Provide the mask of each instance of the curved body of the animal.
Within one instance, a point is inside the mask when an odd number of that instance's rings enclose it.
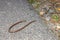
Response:
[[[11,32],[11,28],[15,26],[20,23],[25,22],[27,21],[25,20],[17,22],[11,26],[10,27],[8,31],[10,33],[14,33],[22,30],[32,23],[36,21],[37,20],[34,20],[30,22],[21,28],[14,31],[12,30]]]

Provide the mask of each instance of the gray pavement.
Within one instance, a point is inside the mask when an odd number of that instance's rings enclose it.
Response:
[[[37,13],[38,12],[33,11],[35,10],[30,10],[29,7],[29,5],[27,1],[25,0],[0,0],[0,40],[57,40],[56,36],[49,30],[47,25],[45,25],[45,24]],[[19,28],[19,27],[23,26],[28,23],[28,22],[33,20],[37,20],[37,21],[31,24],[23,30],[16,33],[9,33],[8,30],[11,25],[21,20],[27,20],[27,22],[25,23],[20,24],[13,28],[11,29],[15,29],[14,30]]]

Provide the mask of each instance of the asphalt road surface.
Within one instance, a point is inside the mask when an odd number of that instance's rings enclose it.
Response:
[[[31,10],[29,5],[27,1],[25,0],[0,0],[0,40],[57,40],[56,36],[50,31],[52,30],[49,30],[47,25],[45,25],[45,24],[38,14],[37,15],[37,11],[36,13],[33,9]],[[18,29],[18,28],[23,26],[29,22],[33,20],[35,20],[37,21],[31,24],[27,27],[21,31],[20,31],[16,33],[9,33],[8,30],[11,25],[19,21],[21,20],[25,20],[28,22],[22,23],[18,25],[11,29],[13,30]]]

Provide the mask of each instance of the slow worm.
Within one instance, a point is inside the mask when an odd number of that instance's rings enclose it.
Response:
[[[37,20],[34,20],[30,22],[21,28],[13,31],[13,30],[10,29],[12,28],[18,24],[24,22],[26,22],[26,20],[24,20],[22,21],[16,22],[15,24],[11,25],[8,31],[10,33],[14,33],[22,30],[32,23],[36,21]]]

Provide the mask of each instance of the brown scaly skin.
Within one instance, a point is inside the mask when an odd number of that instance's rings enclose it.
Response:
[[[17,30],[12,31],[14,30],[11,31],[11,28],[20,23],[25,22],[27,21],[24,20],[22,21],[20,21],[16,23],[11,26],[10,27],[8,31],[10,33],[14,33],[22,30],[32,23],[36,21],[37,20],[34,20],[30,22],[21,28]]]

